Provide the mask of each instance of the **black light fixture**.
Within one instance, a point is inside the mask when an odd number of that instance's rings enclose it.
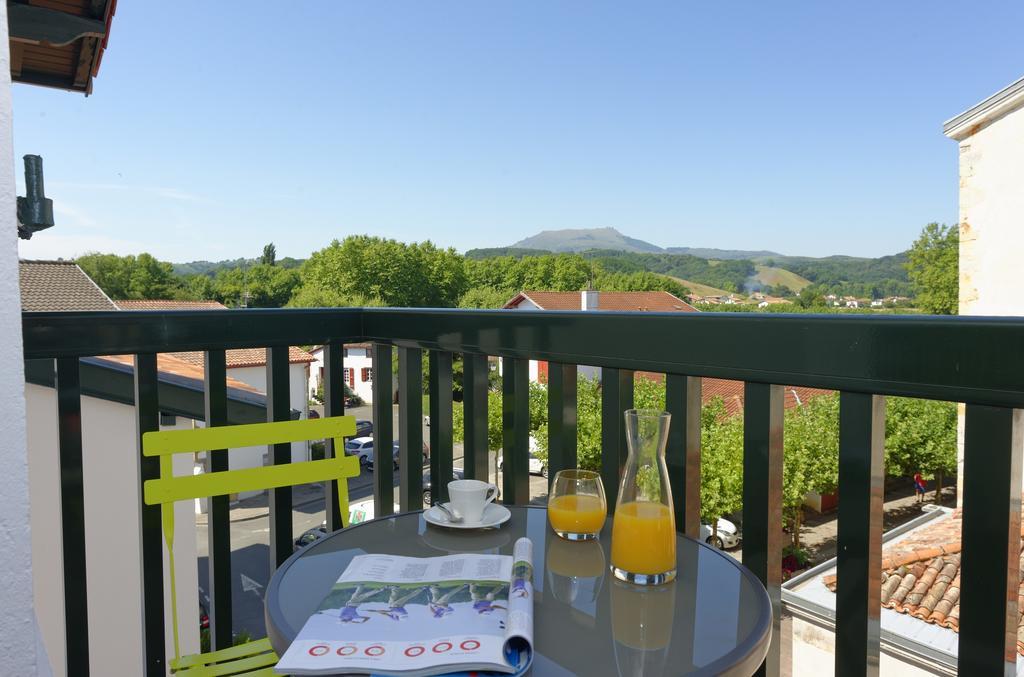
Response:
[[[30,239],[33,233],[54,226],[54,221],[52,200],[45,197],[42,162],[41,156],[35,155],[24,155],[25,173],[26,197],[17,196],[18,235],[23,239]]]

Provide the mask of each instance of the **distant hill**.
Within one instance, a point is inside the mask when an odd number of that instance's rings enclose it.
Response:
[[[731,292],[711,286],[706,285],[693,281],[671,276],[667,276],[689,289],[691,293],[700,296],[729,296]]]
[[[199,274],[214,277],[217,272],[242,267],[249,267],[257,264],[259,259],[240,258],[232,260],[225,260],[216,262],[204,261],[197,261],[182,263],[171,263],[174,274],[183,276]],[[285,257],[277,260],[275,265],[285,268],[298,268],[305,260]]]
[[[615,229],[610,228],[552,230],[544,231],[513,244],[512,248],[540,249],[552,252],[579,252],[591,250],[612,250],[642,253],[659,253],[664,251],[662,248],[644,241],[623,235]]]
[[[769,257],[782,257],[782,255],[771,251],[763,250],[731,250],[711,248],[670,247],[663,250],[669,253],[694,256],[707,259],[732,260],[740,260],[745,259],[754,260]]]
[[[787,287],[793,291],[798,292],[811,284],[811,281],[787,269],[762,265],[755,265],[756,274],[752,279],[762,285],[768,287],[772,287],[780,285]]]
[[[502,256],[512,256],[516,258],[522,258],[528,256],[539,256],[554,253],[548,250],[535,249],[515,247],[497,247],[493,248],[482,248],[467,250],[464,255],[467,259],[483,259]]]

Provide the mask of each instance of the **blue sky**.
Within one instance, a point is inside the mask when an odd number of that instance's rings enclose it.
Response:
[[[256,256],[265,242],[275,241],[279,255],[302,257],[347,234],[368,233],[410,241],[427,239],[458,249],[506,245],[543,229],[610,227],[659,245],[762,249],[805,255],[882,255],[905,249],[928,221],[956,221],[957,148],[941,131],[942,122],[1024,75],[1024,5],[1012,1],[965,6],[939,2],[774,3],[592,2],[331,2],[259,3],[239,2],[120,2],[101,70],[90,97],[18,85],[14,93],[16,153],[41,153],[59,224],[21,247],[23,257],[68,257],[91,250],[153,254],[172,261]]]

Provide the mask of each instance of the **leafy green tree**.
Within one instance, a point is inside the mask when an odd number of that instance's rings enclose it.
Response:
[[[471,288],[460,298],[458,306],[462,308],[495,309],[500,309],[511,299],[514,293],[508,290],[485,286]]]
[[[342,241],[335,240],[327,247],[314,253],[301,268],[301,286],[298,296],[304,304],[313,297],[322,302],[356,298],[375,299],[385,306],[430,307],[454,307],[468,288],[464,260],[452,249],[440,249],[429,242],[408,244],[371,236],[351,236]]]
[[[807,493],[830,494],[836,490],[838,483],[838,426],[839,403],[837,394],[814,396],[798,406],[786,411],[784,425],[783,511],[785,520],[789,523],[794,546],[800,548],[800,531],[803,520],[803,503]]]
[[[300,282],[299,271],[261,263],[247,268],[237,268],[219,271],[214,279],[214,293],[218,301],[230,306],[262,307],[271,308],[282,307],[288,303]]]
[[[958,313],[958,292],[959,230],[956,226],[950,227],[936,223],[929,223],[924,229],[909,251],[906,266],[909,277],[916,286],[918,304],[926,313],[951,315]]]
[[[934,479],[936,483],[936,501],[941,503],[941,492],[944,478],[957,472],[957,405],[951,402],[895,397],[888,397],[886,403],[886,424],[885,461],[887,474],[909,476],[919,471],[926,479]]]
[[[711,526],[713,540],[717,535],[717,522],[720,517],[739,511],[742,507],[743,467],[743,416],[729,416],[721,397],[716,397],[704,406],[701,413],[701,521]]]
[[[270,266],[274,266],[276,262],[276,247],[272,242],[264,246],[260,262],[262,264]]]
[[[78,258],[76,262],[110,298],[117,300],[132,299],[171,299],[179,295],[180,283],[173,273],[171,264],[159,261],[148,253],[124,256],[93,253]]]

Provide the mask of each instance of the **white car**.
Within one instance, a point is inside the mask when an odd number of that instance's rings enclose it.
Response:
[[[544,462],[531,451],[529,454],[528,465],[528,470],[529,474],[540,475],[544,477],[548,477],[548,470]],[[503,467],[503,457],[499,456],[497,460],[497,467],[498,471],[502,471]]]
[[[373,456],[373,437],[367,436],[362,437],[358,437],[348,440],[345,444],[345,454],[351,456],[357,456],[359,460],[360,465],[365,465]]]
[[[717,536],[713,536],[711,526],[701,522],[700,529],[700,538],[707,543],[719,549],[730,549],[739,546],[742,540],[741,534],[735,524],[724,518],[719,518],[717,522]]]

